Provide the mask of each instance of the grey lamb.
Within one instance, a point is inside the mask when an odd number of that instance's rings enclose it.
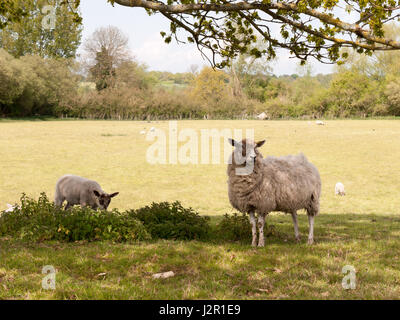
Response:
[[[63,175],[58,181],[56,185],[55,196],[55,206],[61,206],[66,199],[67,203],[65,209],[78,204],[82,206],[88,206],[94,209],[99,208],[103,210],[107,209],[112,198],[119,194],[118,192],[108,194],[102,190],[99,184],[95,181],[74,175]]]
[[[265,140],[257,142],[245,139],[240,142],[228,138],[229,143],[235,147],[230,159],[227,171],[228,177],[228,194],[231,205],[241,212],[249,214],[252,227],[252,246],[257,246],[257,233],[255,213],[258,214],[259,239],[258,246],[264,247],[264,232],[265,216],[272,211],[279,211],[292,214],[296,240],[300,241],[297,218],[297,210],[305,209],[308,215],[309,225],[308,243],[313,244],[313,234],[314,218],[319,212],[319,205],[321,190],[321,181],[319,173],[315,166],[309,162],[303,154],[278,157],[270,156],[264,159],[258,148],[264,144]]]

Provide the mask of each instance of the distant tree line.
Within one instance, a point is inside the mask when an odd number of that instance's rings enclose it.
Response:
[[[380,52],[368,56],[347,52],[349,62],[337,67],[332,75],[315,75],[307,68],[300,69],[299,74],[279,76],[272,75],[268,61],[244,55],[239,56],[231,65],[223,70],[215,70],[207,66],[200,70],[195,66],[191,66],[189,72],[179,73],[148,71],[146,66],[138,62],[129,54],[128,39],[115,26],[97,29],[92,36],[84,42],[85,53],[78,62],[75,58],[77,44],[80,40],[81,27],[72,20],[64,22],[71,28],[71,38],[58,43],[51,32],[37,35],[44,41],[38,48],[34,33],[29,37],[11,37],[10,34],[21,34],[34,30],[41,13],[36,10],[36,19],[29,16],[17,22],[10,22],[0,32],[0,116],[13,116],[22,117],[42,115],[96,119],[131,119],[142,120],[165,119],[241,119],[252,118],[264,111],[271,119],[294,118],[400,116],[400,52]],[[398,29],[394,25],[385,32],[396,36]],[[262,48],[262,42],[255,45]],[[61,8],[58,14],[63,15]]]

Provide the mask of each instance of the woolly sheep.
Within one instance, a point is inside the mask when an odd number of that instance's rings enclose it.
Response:
[[[268,119],[268,115],[264,112],[260,113],[262,114],[257,115],[257,119],[262,120]]]
[[[316,123],[318,125],[325,125],[325,123],[323,121],[319,120],[317,120]]]
[[[56,185],[55,198],[55,205],[61,206],[66,199],[67,203],[65,209],[78,204],[82,206],[88,206],[94,209],[99,208],[103,210],[107,209],[112,198],[119,194],[119,192],[108,194],[102,190],[99,184],[95,181],[73,175],[63,175],[58,181]]]
[[[241,212],[249,214],[252,227],[252,246],[257,246],[257,234],[255,213],[258,213],[258,222],[259,234],[258,247],[264,247],[264,237],[263,230],[265,222],[265,216],[272,211],[281,211],[292,215],[296,240],[300,241],[297,218],[297,210],[304,208],[308,213],[309,227],[308,244],[313,244],[313,234],[314,218],[319,212],[319,203],[321,191],[321,182],[319,173],[315,166],[309,162],[303,154],[278,157],[268,157],[264,159],[258,148],[264,144],[265,140],[257,142],[245,139],[240,142],[228,138],[229,143],[235,147],[230,159],[227,170],[228,178],[228,194],[231,205]]]
[[[345,192],[344,186],[341,182],[337,182],[335,186],[335,195],[345,196],[343,195],[347,194]]]

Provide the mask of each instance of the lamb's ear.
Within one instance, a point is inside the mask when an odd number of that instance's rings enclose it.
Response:
[[[94,190],[93,192],[96,197],[100,197],[100,193],[98,191]]]
[[[263,146],[266,140],[264,140],[256,142],[256,146],[257,148],[262,146],[262,144]]]
[[[228,143],[231,144],[231,145],[236,147],[239,146],[239,143],[237,142],[233,139],[232,138],[228,138]]]
[[[116,192],[111,194],[110,193],[109,197],[112,198],[118,195],[119,193],[120,192]]]

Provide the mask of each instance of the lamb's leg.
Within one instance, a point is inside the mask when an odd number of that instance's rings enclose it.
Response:
[[[298,229],[298,222],[297,217],[297,213],[296,211],[292,213],[292,217],[294,225],[295,238],[297,242],[300,242],[300,237]]]
[[[259,236],[258,247],[264,247],[265,243],[264,234],[265,216],[265,214],[258,213],[258,220]]]
[[[257,244],[257,237],[256,220],[255,213],[253,212],[249,212],[250,218],[250,222],[252,226],[252,245],[254,248]]]
[[[55,206],[60,207],[61,207],[63,202],[65,201],[63,200],[66,200],[61,197],[57,195],[56,194],[55,201]]]
[[[62,195],[60,191],[58,189],[58,185],[56,188],[55,194],[55,198],[54,200],[55,206],[60,207],[61,207],[65,199]]]
[[[309,223],[309,228],[308,243],[309,245],[313,244],[313,238],[314,222],[314,215],[310,215],[309,213],[308,217]]]

